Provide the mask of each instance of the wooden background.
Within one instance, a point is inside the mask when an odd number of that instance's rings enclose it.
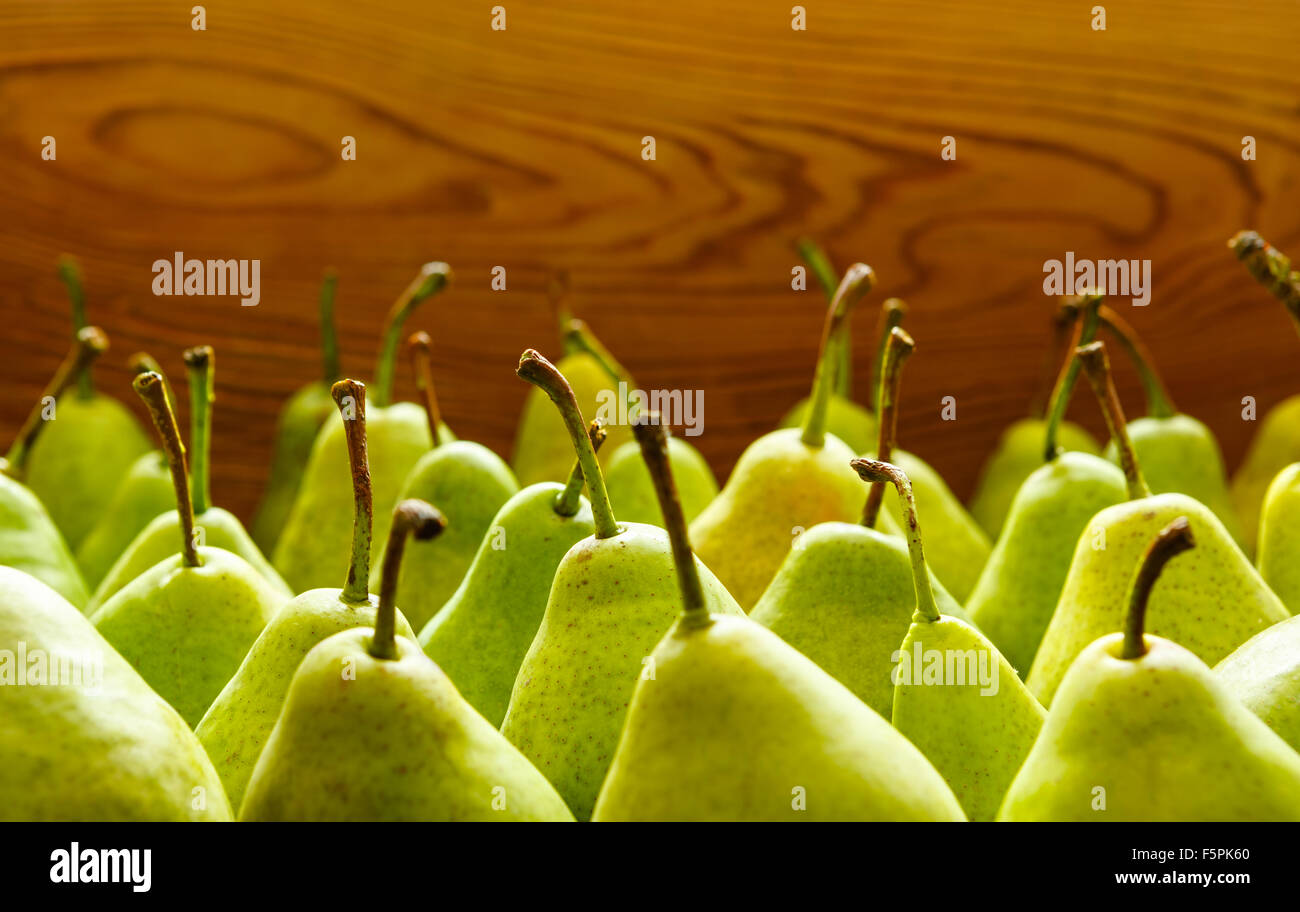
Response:
[[[791,240],[804,232],[824,241],[840,265],[859,258],[875,266],[884,295],[905,296],[918,349],[907,370],[901,442],[930,459],[964,497],[1000,428],[1023,412],[1041,368],[1049,303],[1041,293],[1043,260],[1060,256],[1152,258],[1155,296],[1147,309],[1122,308],[1152,345],[1178,403],[1213,426],[1235,465],[1253,428],[1239,418],[1241,396],[1256,395],[1262,409],[1298,388],[1296,338],[1280,308],[1248,279],[1223,242],[1247,225],[1300,255],[1300,7],[1290,0],[1126,0],[1106,3],[1108,30],[1090,29],[1091,1],[808,2],[808,31],[790,30],[790,3],[556,0],[506,0],[508,30],[490,31],[490,3],[323,0],[231,0],[207,4],[207,31],[191,31],[188,2],[0,0],[0,438],[7,441],[65,348],[69,322],[52,264],[62,250],[81,258],[93,317],[114,339],[100,383],[130,399],[124,357],[144,347],[179,374],[181,348],[205,341],[217,347],[216,500],[249,516],[265,473],[275,412],[288,393],[317,374],[313,309],[322,268],[336,266],[346,370],[369,378],[382,313],[423,260],[453,263],[459,283],[413,321],[435,337],[441,402],[454,429],[508,453],[525,386],[511,371],[523,347],[558,348],[542,292],[548,267],[571,269],[574,304],[645,386],[705,389],[704,450],[720,473],[808,387],[822,314],[820,295],[790,291]],[[179,250],[192,257],[262,259],[262,305],[243,309],[234,298],[153,297],[150,264]],[[858,319],[858,393],[865,393],[871,319]],[[1094,403],[1081,394],[1072,413],[1099,430]],[[940,397],[957,396],[958,421],[939,421]],[[1139,387],[1126,369],[1120,390],[1135,413]],[[508,268],[508,292],[488,289],[492,266]],[[357,137],[358,161],[340,161],[341,136]],[[1258,161],[1241,161],[1242,136],[1258,138]],[[640,159],[642,136],[657,137],[657,162]],[[944,135],[957,137],[957,161],[939,159]],[[44,135],[57,137],[57,162],[39,157]]]

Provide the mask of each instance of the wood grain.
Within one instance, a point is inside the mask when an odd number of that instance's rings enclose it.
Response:
[[[1024,412],[1040,369],[1051,302],[1041,292],[1043,260],[1064,255],[1152,259],[1152,305],[1122,310],[1150,342],[1178,404],[1212,425],[1234,464],[1254,427],[1240,419],[1240,398],[1253,394],[1264,409],[1298,387],[1295,337],[1281,311],[1227,254],[1225,239],[1247,225],[1300,255],[1300,78],[1296,75],[1297,5],[1279,0],[1129,0],[1107,3],[1108,30],[1090,29],[1090,2],[808,3],[808,31],[790,30],[790,4],[506,0],[507,31],[490,30],[490,4],[232,0],[207,6],[208,30],[192,32],[187,3],[5,0],[0,6],[0,438],[8,440],[64,349],[69,326],[53,260],[64,250],[82,259],[93,317],[114,339],[100,385],[130,399],[124,357],[145,348],[178,374],[182,347],[208,342],[218,350],[215,497],[247,518],[265,477],[275,412],[288,393],[317,375],[313,305],[322,268],[337,267],[345,370],[368,378],[383,312],[423,260],[453,263],[458,283],[413,321],[435,338],[440,401],[454,429],[508,454],[524,387],[511,370],[525,346],[554,354],[558,344],[542,292],[548,268],[571,270],[574,305],[645,386],[705,390],[706,433],[697,441],[720,473],[808,388],[822,313],[819,293],[790,291],[791,241],[804,233],[823,240],[841,266],[859,258],[875,267],[884,296],[906,297],[918,353],[908,365],[900,436],[966,495],[1000,428]],[[181,249],[187,256],[261,259],[262,304],[242,309],[234,298],[153,297],[150,264]],[[871,319],[857,321],[859,394],[865,393]],[[1126,369],[1120,379],[1125,404],[1139,412],[1137,380]],[[1095,406],[1080,395],[1072,413],[1099,432]],[[940,398],[957,397],[958,421],[939,420]],[[508,291],[490,290],[490,269],[507,267]],[[1257,137],[1258,161],[1241,161],[1242,136]],[[339,159],[343,135],[357,137],[358,160]],[[957,138],[957,160],[940,160],[941,137]],[[57,161],[40,159],[43,136],[57,138]],[[641,160],[644,135],[657,138],[657,161]]]

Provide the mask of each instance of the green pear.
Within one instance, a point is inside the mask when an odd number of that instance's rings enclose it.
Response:
[[[650,477],[635,441],[625,443],[609,458],[604,470],[606,485],[612,503],[622,518],[633,522],[662,525],[663,521]],[[711,469],[701,453],[676,435],[669,439],[669,453],[675,482],[681,494],[683,509],[689,523],[717,496],[719,488]]]
[[[404,561],[396,598],[414,628],[419,631],[443,606],[460,585],[501,506],[520,489],[510,467],[486,446],[470,441],[447,439],[435,431],[441,424],[433,388],[429,360],[430,337],[424,331],[413,335],[410,342],[417,364],[418,383],[425,398],[431,435],[435,441],[434,448],[419,459],[404,483],[399,497],[436,503],[448,522],[448,529],[434,539],[412,544]],[[375,568],[370,587],[378,588],[380,568]]]
[[[1226,689],[1295,749],[1300,751],[1300,617],[1294,617],[1272,626],[1252,637],[1216,666],[1214,672]]]
[[[45,506],[70,548],[74,551],[104,513],[116,489],[137,458],[150,450],[148,439],[135,418],[121,402],[96,392],[89,366],[79,375],[77,388],[58,397],[45,430],[33,441],[24,480]],[[87,325],[79,272],[75,261],[65,257],[58,265],[72,302],[74,335]]]
[[[217,769],[233,806],[239,807],[257,761],[277,721],[295,671],[312,648],[337,632],[359,627],[375,626],[378,601],[368,591],[372,514],[372,501],[366,452],[365,385],[357,380],[341,380],[332,385],[332,398],[340,409],[355,414],[346,422],[355,510],[354,531],[348,575],[343,588],[312,589],[295,597],[277,612],[253,644],[240,666],[205,713],[195,731]],[[397,636],[414,639],[412,628],[399,610],[395,620]]]
[[[322,361],[322,378],[300,387],[283,406],[277,421],[270,472],[261,502],[250,527],[253,540],[263,553],[272,553],[291,510],[316,438],[323,424],[335,412],[330,387],[341,375],[339,348],[334,318],[334,303],[338,276],[330,269],[324,276],[319,303],[320,342]]]
[[[458,589],[420,633],[419,640],[427,655],[453,680],[463,697],[495,727],[502,724],[518,672],[540,626],[558,564],[572,546],[595,533],[590,503],[581,494],[584,481],[580,464],[574,464],[567,485],[544,482],[529,486],[512,497],[497,513]],[[597,453],[607,436],[604,423],[597,419],[590,424],[589,437]]]
[[[1258,541],[1257,566],[1263,578],[1293,614],[1300,610],[1300,463],[1295,463],[1282,470],[1272,482],[1264,499]]]
[[[310,649],[293,675],[281,713],[249,780],[239,819],[257,821],[569,821],[573,817],[546,779],[460,696],[450,679],[423,653],[415,640],[399,634],[395,591],[407,536],[424,539],[437,535],[446,522],[437,510],[422,501],[404,500],[396,506],[386,549],[375,625],[336,632]],[[360,576],[352,575],[350,585],[359,584]]]
[[[196,724],[235,671],[266,624],[287,599],[241,557],[213,546],[198,546],[184,452],[174,414],[159,375],[151,372],[136,376],[133,385],[149,407],[172,472],[180,520],[181,553],[163,560],[132,580],[90,616],[98,631],[191,726]]]
[[[327,418],[313,445],[298,492],[272,555],[272,563],[294,593],[331,586],[347,570],[346,556],[352,535],[352,505],[346,481],[350,474],[344,420],[336,413]],[[386,541],[392,510],[408,475],[421,457],[433,447],[425,410],[413,403],[391,403],[397,352],[406,318],[426,299],[445,288],[452,275],[446,263],[432,262],[424,265],[390,310],[373,382],[369,388],[368,451],[375,508],[375,542]]]
[[[1152,598],[1145,615],[1148,629],[1183,646],[1207,664],[1218,662],[1255,633],[1291,615],[1259,576],[1215,515],[1205,506],[1181,493],[1144,496],[1102,510],[1091,520],[1079,540],[1059,600],[1026,680],[1030,691],[1049,707],[1070,665],[1089,644],[1121,626],[1124,597],[1132,569],[1155,534],[1179,516],[1188,518],[1199,542],[1194,557],[1181,560],[1164,574],[1165,585]],[[1096,342],[1077,350],[1100,402],[1131,487],[1145,489],[1111,378],[1103,344]]]
[[[592,817],[601,821],[714,820],[965,820],[949,787],[914,746],[849,691],[796,650],[750,618],[713,613],[672,486],[664,438],[649,425],[635,429],[658,480],[676,564],[682,607],[681,616],[658,644],[632,694],[625,725]]]
[[[1163,591],[1177,600],[1188,600],[1193,590],[1168,579],[1173,570],[1190,559],[1170,560],[1193,544],[1192,524],[1182,516],[1157,533],[1138,562],[1128,594],[1124,633],[1109,633],[1087,645],[1069,667],[1041,733],[1007,793],[997,819],[1012,821],[1118,820],[1143,822],[1300,820],[1300,756],[1238,702],[1197,656],[1171,640],[1144,633],[1144,620],[1153,591]],[[1189,603],[1183,614],[1200,615],[1203,607]]]
[[[192,520],[201,544],[236,554],[262,575],[270,588],[287,599],[293,594],[253,542],[238,519],[228,511],[211,505],[210,482],[210,444],[212,419],[214,354],[209,346],[188,349],[184,355],[190,382],[192,467],[190,479],[190,495],[194,513]],[[175,554],[175,541],[182,524],[180,510],[172,509],[151,519],[115,561],[99,583],[87,607],[87,613],[92,614],[135,578]]]
[[[863,263],[849,267],[828,311],[812,395],[814,404],[802,428],[772,431],[751,444],[742,454],[721,492],[690,525],[697,553],[747,611],[755,605],[785,559],[798,532],[822,522],[854,520],[860,514],[863,491],[846,464],[856,455],[848,445],[826,431],[827,407],[832,390],[834,369],[832,342],[850,308],[868,292],[874,283],[874,273]]]
[[[0,686],[4,687],[4,710],[0,726],[0,822],[230,821],[232,812],[212,764],[182,718],[111,647],[74,605],[37,579],[10,567],[0,567],[0,643],[21,645],[27,660],[21,665],[0,659]]]
[[[616,521],[576,397],[559,370],[533,349],[522,355],[518,375],[546,391],[561,414],[586,478],[596,533],[574,544],[557,566],[543,618],[519,670],[500,731],[550,779],[578,820],[588,819],[617,741],[627,702],[653,646],[672,623],[682,606],[670,579],[673,573],[672,547],[664,528]],[[701,569],[705,590],[720,612],[743,613],[707,567]]]

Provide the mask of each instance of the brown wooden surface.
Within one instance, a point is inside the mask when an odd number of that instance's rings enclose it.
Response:
[[[1048,303],[1041,293],[1042,262],[1073,248],[1079,256],[1152,258],[1154,303],[1122,310],[1147,338],[1181,407],[1212,424],[1235,464],[1253,427],[1240,421],[1240,397],[1254,394],[1263,408],[1298,388],[1296,338],[1280,309],[1252,284],[1223,243],[1245,225],[1300,255],[1300,8],[1288,0],[1144,0],[1107,3],[1108,31],[1091,31],[1089,2],[808,3],[808,32],[790,30],[789,4],[506,0],[508,31],[489,30],[490,4],[239,0],[207,4],[208,31],[191,31],[187,3],[0,0],[0,438],[8,440],[64,349],[69,323],[52,264],[61,250],[81,258],[93,317],[114,339],[100,383],[130,399],[124,357],[144,347],[177,374],[183,346],[208,341],[218,350],[215,497],[247,517],[265,473],[275,411],[291,390],[316,376],[314,302],[321,268],[336,266],[346,370],[368,378],[382,313],[422,260],[449,260],[459,283],[413,322],[434,335],[442,406],[456,431],[508,453],[525,387],[511,372],[521,349],[558,347],[541,291],[549,266],[573,271],[573,303],[646,387],[704,388],[707,432],[698,442],[721,472],[808,387],[822,311],[818,294],[789,291],[790,241],[804,232],[823,240],[841,265],[858,258],[875,266],[884,295],[905,296],[918,351],[907,367],[901,441],[933,462],[964,497],[1000,428],[1023,412],[1040,369]],[[241,309],[233,298],[159,298],[150,294],[150,263],[179,249],[191,256],[262,259],[262,305]],[[871,319],[858,319],[859,391],[864,392]],[[1095,406],[1081,394],[1072,413],[1099,430]],[[508,267],[509,291],[489,291],[491,266]],[[939,399],[957,396],[958,421],[939,421]],[[358,161],[339,160],[341,136],[357,136]],[[1138,387],[1126,369],[1120,390],[1136,413]],[[641,161],[641,136],[656,136],[658,161]],[[957,137],[958,160],[939,160],[942,136]],[[40,160],[42,136],[57,137],[58,161]],[[1258,161],[1241,161],[1241,138],[1258,138]]]

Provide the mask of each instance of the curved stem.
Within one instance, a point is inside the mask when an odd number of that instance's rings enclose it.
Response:
[[[584,484],[581,462],[576,459],[563,490],[556,496],[553,507],[557,515],[569,517],[575,515],[579,511],[581,494]],[[596,418],[591,421],[588,427],[588,436],[594,450],[597,454],[608,437],[604,419]]]
[[[133,381],[133,388],[145,403],[159,437],[162,449],[167,459],[175,493],[182,540],[182,553],[185,566],[197,567],[202,565],[194,537],[194,512],[187,472],[185,451],[174,412],[168,399],[164,383],[160,374],[148,372],[136,376]]]
[[[60,279],[66,287],[70,303],[74,340],[80,331],[88,326],[85,303],[84,288],[79,266],[75,258],[65,254],[59,257],[57,263],[57,271]],[[93,374],[88,365],[78,376],[78,394],[81,399],[89,399],[95,394]]]
[[[1145,616],[1152,588],[1168,561],[1177,555],[1194,547],[1195,541],[1187,517],[1179,517],[1159,532],[1147,548],[1132,585],[1120,659],[1136,659],[1147,653],[1144,639]]]
[[[808,447],[818,449],[824,445],[826,431],[827,413],[834,383],[835,368],[833,344],[849,312],[873,287],[875,279],[874,272],[866,264],[856,263],[848,268],[829,306],[823,330],[818,361],[811,396],[811,402],[801,430],[801,440]]]
[[[407,344],[418,391],[422,398],[433,443],[435,448],[447,442],[449,438],[445,431],[433,381],[431,365],[431,338],[427,332],[421,331],[410,335]]]
[[[569,318],[563,331],[565,353],[586,353],[592,356],[613,383],[624,383],[629,387],[634,386],[630,373],[599,340],[585,321],[577,318]]]
[[[916,598],[915,620],[930,622],[938,621],[940,617],[924,556],[918,517],[910,480],[902,469],[881,460],[861,459],[852,460],[850,464],[863,480],[872,482],[873,486],[892,482],[901,499],[908,537],[908,544]]]
[[[173,409],[175,409],[176,397],[168,376],[157,361],[150,354],[143,352],[137,352],[128,359],[128,368],[134,376],[142,373],[151,372],[157,373],[162,377],[166,394]]]
[[[406,499],[398,503],[394,510],[394,516],[384,554],[381,575],[381,587],[374,631],[369,650],[370,655],[376,659],[389,660],[397,658],[395,621],[397,607],[395,602],[402,562],[408,535],[420,541],[427,541],[436,538],[446,526],[446,519],[436,508],[424,501],[416,499]]]
[[[1104,343],[1096,341],[1076,350],[1078,360],[1086,371],[1091,385],[1100,405],[1111,438],[1115,445],[1126,480],[1129,498],[1133,500],[1150,497],[1151,492],[1144,479],[1128,432],[1124,413],[1115,388]]]
[[[327,386],[332,385],[341,375],[340,353],[337,332],[334,317],[334,310],[337,282],[337,273],[332,269],[327,269],[324,275],[320,294],[319,307],[320,341],[322,361],[322,379]]]
[[[1041,374],[1042,378],[1030,403],[1029,416],[1046,420],[1054,386],[1059,372],[1058,367],[1065,353],[1074,349],[1069,343],[1080,312],[1077,303],[1072,297],[1058,308],[1052,319],[1052,342],[1045,352]]]
[[[367,452],[365,384],[357,380],[345,379],[331,385],[331,395],[339,409],[343,421],[351,471],[354,500],[354,524],[349,572],[340,597],[346,602],[358,604],[367,602],[369,597],[370,558],[373,518],[373,499]]]
[[[391,401],[395,371],[396,354],[406,320],[424,300],[445,288],[452,278],[451,268],[444,262],[431,262],[423,265],[419,273],[393,304],[386,319],[383,340],[376,366],[370,398],[373,406],[377,408],[387,407]]]
[[[838,275],[828,255],[812,239],[802,238],[794,246],[823,291],[828,303],[832,300],[839,282]],[[850,320],[846,319],[843,323],[837,341],[835,394],[847,399],[852,399],[852,336]]]
[[[1137,371],[1144,390],[1149,415],[1154,418],[1165,419],[1177,415],[1177,410],[1168,391],[1155,367],[1151,353],[1130,324],[1108,306],[1102,305],[1099,311],[1100,321],[1124,350]]]
[[[33,444],[46,425],[44,417],[46,399],[56,400],[56,420],[57,416],[57,400],[66,390],[73,380],[84,375],[88,367],[109,348],[108,337],[97,327],[83,327],[76,333],[73,345],[43,390],[40,398],[26,417],[5,457],[5,473],[17,477],[22,477]]]
[[[185,351],[183,355],[189,378],[191,413],[191,425],[190,444],[192,451],[190,470],[191,493],[194,512],[198,515],[205,513],[211,504],[210,485],[210,446],[212,423],[212,406],[214,399],[213,378],[214,354],[211,346],[198,346]]]
[[[907,313],[907,305],[900,298],[889,298],[882,304],[878,320],[877,334],[878,342],[874,360],[871,382],[871,410],[879,415],[881,407],[882,386],[885,382],[885,361],[893,328],[900,326]]]
[[[878,440],[876,458],[880,463],[889,463],[896,442],[898,405],[901,393],[902,367],[916,347],[909,333],[896,325],[890,330],[883,367],[882,397],[878,405]],[[886,478],[871,485],[864,509],[862,524],[870,529],[875,526],[883,500]]]
[[[574,393],[567,380],[555,366],[534,349],[529,349],[522,353],[517,372],[518,376],[543,390],[556,405],[570,435],[587,486],[595,523],[595,536],[599,539],[611,538],[621,532],[614,515],[592,443]]]
[[[569,323],[573,317],[572,313],[567,304],[567,299],[570,289],[570,277],[567,270],[558,269],[551,272],[547,279],[546,295],[551,315],[554,319],[561,339],[563,355],[573,354],[566,336]]]
[[[1300,271],[1293,270],[1289,258],[1273,247],[1254,231],[1242,231],[1229,240],[1228,245],[1243,263],[1254,278],[1285,305],[1299,333],[1300,331]]]
[[[1095,338],[1099,323],[1099,310],[1102,298],[1101,293],[1089,292],[1080,296],[1079,303],[1081,318],[1075,328],[1073,337],[1050,400],[1045,431],[1044,460],[1051,463],[1059,456],[1061,449],[1057,442],[1058,430],[1069,404],[1081,367],[1075,355],[1078,346],[1089,344]]]

